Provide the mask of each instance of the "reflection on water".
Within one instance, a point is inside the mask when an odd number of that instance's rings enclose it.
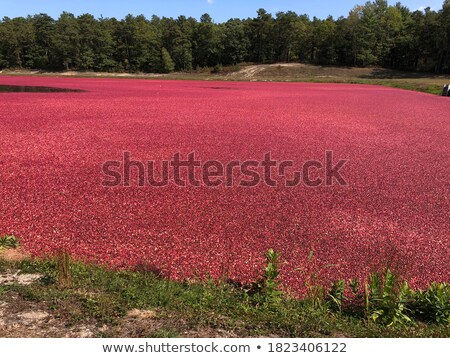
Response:
[[[56,88],[52,87],[34,86],[28,86],[6,85],[0,85],[0,92],[84,92],[84,91],[76,89]]]

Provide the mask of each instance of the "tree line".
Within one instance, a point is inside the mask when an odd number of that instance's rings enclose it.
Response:
[[[291,11],[272,14],[260,8],[255,18],[241,19],[231,19],[223,23],[214,23],[209,14],[203,14],[199,21],[191,17],[180,16],[176,19],[154,16],[149,19],[142,15],[136,16],[128,15],[123,19],[95,17],[87,13],[77,17],[64,11],[56,20],[46,14],[13,18],[4,17],[0,22],[0,68],[20,68],[58,70],[128,71],[159,72],[188,71],[199,68],[232,65],[244,62],[261,63],[290,62],[303,62],[323,65],[368,66],[374,65],[404,70],[414,70],[441,73],[450,71],[450,0],[445,0],[441,9],[437,11],[427,8],[423,10],[411,11],[400,3],[390,7],[386,0],[376,0],[353,8],[346,17],[320,19],[298,14]]]

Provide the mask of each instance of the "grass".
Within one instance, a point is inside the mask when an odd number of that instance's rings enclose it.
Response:
[[[58,73],[52,72],[19,70],[15,71],[4,70],[3,75],[22,75],[75,77],[96,78],[100,77],[111,78],[125,78],[187,80],[221,80],[225,81],[300,82],[325,83],[342,83],[378,85],[435,94],[440,94],[444,84],[450,83],[450,75],[436,75],[428,73],[408,72],[399,71],[382,68],[359,68],[328,66],[319,66],[304,64],[290,64],[256,65],[243,64],[234,66],[225,66],[219,70],[206,68],[189,72],[178,72],[167,74],[129,74],[82,72]]]
[[[98,328],[95,335],[105,337],[185,337],[187,332],[196,332],[194,336],[232,336],[245,337],[268,336],[291,337],[448,337],[450,333],[448,324],[429,323],[425,320],[410,324],[385,326],[367,318],[364,313],[342,309],[343,294],[342,283],[333,288],[334,305],[313,297],[303,300],[292,299],[279,294],[275,283],[277,268],[275,253],[269,252],[266,256],[269,262],[258,290],[253,292],[222,282],[173,282],[149,272],[113,271],[81,263],[71,262],[67,273],[68,258],[60,256],[54,260],[25,260],[18,262],[8,262],[0,260],[0,273],[10,270],[18,270],[22,273],[40,273],[43,277],[32,285],[0,285],[0,301],[16,304],[39,304],[67,326],[91,324]],[[151,330],[147,321],[126,326],[127,313],[134,309],[155,312]],[[381,293],[375,292],[370,296],[371,304],[388,291],[386,287],[392,284],[378,278],[372,288],[381,287]],[[65,277],[70,276],[63,286],[59,283],[62,265]],[[438,301],[448,309],[448,295]],[[424,296],[424,300],[437,299],[435,294],[432,298]],[[370,307],[372,315],[377,311]],[[17,297],[15,302],[11,297]]]

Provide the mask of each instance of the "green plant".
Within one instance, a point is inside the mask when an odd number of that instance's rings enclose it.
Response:
[[[211,72],[211,73],[216,74],[221,73],[223,70],[223,66],[220,64],[218,64],[214,66]]]
[[[365,287],[365,298],[366,312],[368,319],[376,323],[388,326],[402,325],[412,323],[411,319],[408,315],[408,302],[411,296],[411,290],[406,282],[400,284],[396,276],[388,269],[384,275],[377,273],[371,274],[368,282]]]
[[[329,289],[327,297],[331,308],[340,312],[342,312],[342,308],[343,304],[346,299],[345,294],[345,289],[346,285],[344,280],[339,280],[335,282],[334,282],[331,288]]]
[[[19,242],[17,238],[13,236],[2,236],[4,237],[0,237],[0,249],[3,248],[16,248],[19,246]]]
[[[416,317],[424,321],[449,325],[450,323],[450,285],[446,283],[432,283],[428,289],[424,291],[418,291],[413,293],[414,300],[411,305],[411,309]]]
[[[358,279],[350,279],[349,282],[349,286],[353,293],[353,294],[357,295],[359,292],[360,284]]]
[[[279,288],[280,286],[279,278],[280,270],[280,260],[281,254],[277,253],[273,249],[269,249],[265,255],[266,261],[266,265],[264,269],[264,275],[262,279],[259,284],[259,288],[263,296],[266,303],[280,303],[283,293]]]
[[[171,57],[171,56],[167,49],[163,47],[161,52],[162,62],[162,71],[165,73],[169,73],[174,71],[175,69],[175,64]]]
[[[308,291],[306,299],[306,302],[313,306],[312,307],[316,308],[320,308],[326,306],[324,305],[326,294],[326,290],[325,288],[321,286],[316,284],[317,285],[308,285]]]

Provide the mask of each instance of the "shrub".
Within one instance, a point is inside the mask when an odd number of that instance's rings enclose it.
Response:
[[[411,304],[411,310],[416,317],[427,322],[450,325],[450,285],[446,283],[432,283],[428,289],[424,291],[418,291],[413,293],[414,300]]]
[[[220,64],[218,64],[214,66],[211,72],[211,73],[216,74],[218,74],[222,72],[223,70],[223,66]]]

